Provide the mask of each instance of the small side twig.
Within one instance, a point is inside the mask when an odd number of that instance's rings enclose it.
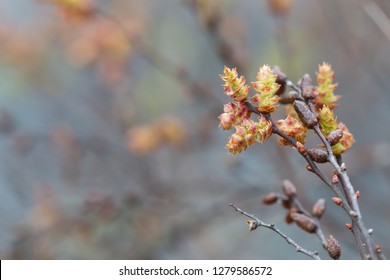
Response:
[[[312,258],[312,259],[319,260],[321,259],[317,251],[310,251],[306,249],[305,249],[299,245],[293,240],[277,228],[276,228],[274,224],[269,224],[265,223],[253,214],[250,214],[237,207],[234,203],[229,203],[229,207],[230,206],[238,212],[243,215],[249,218],[253,221],[253,224],[251,224],[251,230],[253,230],[257,228],[258,227],[264,227],[269,229],[273,231],[285,239],[286,242],[292,246],[295,247],[296,251],[304,254]]]

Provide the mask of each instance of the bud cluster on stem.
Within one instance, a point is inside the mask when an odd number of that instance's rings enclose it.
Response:
[[[377,259],[383,258],[383,254],[378,254],[375,250],[376,246],[364,224],[357,199],[361,194],[356,192],[348,177],[345,165],[342,161],[341,155],[347,152],[356,141],[345,124],[339,121],[335,115],[335,110],[338,106],[337,102],[341,97],[334,94],[337,85],[334,81],[334,72],[331,66],[325,62],[318,67],[316,74],[317,85],[314,85],[309,74],[304,74],[297,84],[292,83],[278,66],[272,69],[267,65],[260,67],[252,86],[256,93],[250,98],[250,88],[247,84],[244,76],[238,76],[237,68],[231,69],[225,67],[221,78],[225,83],[223,87],[226,95],[234,100],[224,106],[224,113],[219,116],[220,126],[225,130],[235,128],[235,132],[230,137],[226,146],[231,154],[243,152],[250,146],[257,142],[264,143],[273,133],[279,137],[279,145],[294,148],[307,161],[306,169],[320,178],[332,192],[332,201],[347,213],[351,220],[349,224],[351,231],[355,238],[360,255],[364,259]],[[304,210],[296,200],[296,188],[286,180],[283,186],[284,195],[288,198],[280,198],[284,196],[272,192],[263,198],[264,204],[273,204],[279,200],[288,211],[286,218],[287,223],[295,222],[299,227],[308,232],[318,234],[324,247],[332,258],[336,259],[340,257],[340,245],[332,235],[326,240],[322,232],[318,233],[318,221],[322,216],[325,210],[325,200],[320,198],[314,206],[311,214]],[[318,147],[311,147],[305,144],[307,135],[310,131],[319,138]],[[286,106],[286,117],[275,121],[272,116],[280,104]],[[329,163],[334,169],[334,174],[328,177],[316,165]],[[257,120],[250,119],[253,114],[257,116]],[[291,87],[292,91],[287,91],[287,87]]]

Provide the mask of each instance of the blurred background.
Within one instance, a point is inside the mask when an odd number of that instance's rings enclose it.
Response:
[[[264,64],[278,65],[296,82],[305,72],[314,77],[317,66],[325,60],[333,66],[339,86],[335,92],[343,96],[336,114],[354,135],[357,142],[344,157],[353,185],[361,192],[360,203],[367,227],[374,228],[374,238],[382,247],[385,254],[390,255],[390,187],[390,85],[390,1],[314,0],[219,0],[113,1],[26,0],[12,1],[0,0],[0,254],[3,259],[307,259],[271,231],[264,229],[249,232],[244,218],[227,205],[232,202],[279,228],[309,250],[318,250],[323,258],[328,258],[317,238],[284,221],[285,211],[279,205],[265,206],[260,203],[261,196],[271,191],[280,191],[282,180],[288,178],[297,186],[302,203],[309,209],[318,198],[326,198],[329,206],[322,220],[324,231],[341,241],[343,259],[359,259],[352,235],[343,226],[350,220],[339,208],[330,202],[331,194],[320,180],[305,170],[305,162],[293,149],[278,147],[276,136],[265,143],[252,146],[242,154],[231,156],[224,147],[231,132],[219,130],[217,118],[229,100],[223,93],[219,76],[224,66],[234,67],[250,81],[254,81],[258,68]]]

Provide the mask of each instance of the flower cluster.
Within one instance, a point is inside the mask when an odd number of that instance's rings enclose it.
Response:
[[[234,127],[236,131],[230,137],[226,146],[231,154],[239,153],[245,150],[256,142],[262,143],[271,136],[273,129],[271,122],[261,115],[256,122],[250,119],[252,113],[250,105],[247,98],[251,88],[246,84],[246,80],[244,76],[239,77],[236,68],[230,69],[225,66],[223,73],[220,77],[225,83],[223,86],[226,95],[235,101],[224,105],[224,112],[219,116],[220,122],[220,126],[225,130],[229,130]],[[273,94],[278,90],[279,85],[275,83],[276,77],[272,72],[268,66],[263,66],[259,71],[256,82],[253,83],[253,87],[261,93],[252,98],[258,100],[258,104],[257,109],[262,108],[263,115],[274,111],[276,107],[275,100],[277,104],[277,97]]]
[[[317,74],[317,81],[318,85],[316,88],[317,97],[316,95],[316,106],[322,107],[324,105],[328,106],[331,110],[337,107],[336,103],[341,97],[337,95],[334,95],[334,91],[337,87],[337,84],[333,84],[334,74],[332,67],[328,64],[324,62],[323,64],[319,66]]]
[[[256,106],[258,111],[263,114],[271,113],[275,111],[279,98],[275,93],[277,92],[281,85],[276,83],[277,75],[273,74],[273,73],[268,65],[264,65],[263,67],[259,69],[257,76],[257,81],[252,83],[253,88],[258,92],[260,92],[250,99],[255,102],[256,102],[257,106]]]
[[[335,155],[344,154],[355,142],[353,135],[349,131],[345,124],[339,122],[338,124],[337,119],[334,115],[333,111],[328,107],[325,104],[319,112],[319,122],[322,133],[326,136],[329,136],[333,132],[338,130],[342,130],[342,135],[339,140],[335,143],[330,143],[334,145],[332,145],[332,150]]]
[[[240,153],[256,142],[264,143],[273,133],[279,134],[279,145],[284,146],[291,146],[295,148],[302,154],[308,153],[312,160],[319,163],[328,162],[328,155],[325,150],[305,147],[306,135],[308,130],[320,130],[331,146],[333,154],[338,155],[346,152],[355,142],[354,137],[343,123],[337,121],[333,111],[337,106],[336,102],[341,98],[333,93],[338,84],[333,84],[334,72],[330,64],[324,63],[319,66],[317,74],[317,86],[312,85],[312,81],[309,74],[305,74],[293,91],[285,92],[286,85],[292,84],[277,66],[272,70],[267,64],[260,68],[256,77],[256,81],[251,84],[257,93],[249,99],[253,102],[253,106],[248,99],[250,89],[244,76],[239,76],[236,68],[230,69],[225,66],[221,78],[225,83],[223,87],[227,96],[235,101],[224,105],[224,112],[219,116],[220,126],[225,130],[235,129],[235,133],[231,135],[226,146],[231,154]],[[280,104],[286,105],[287,118],[273,122],[271,116]],[[253,112],[260,117],[256,122],[250,119]]]

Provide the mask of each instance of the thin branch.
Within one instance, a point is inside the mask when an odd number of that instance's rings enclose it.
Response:
[[[231,203],[228,205],[230,206],[238,212],[243,215],[249,218],[255,223],[251,225],[251,230],[253,230],[257,228],[258,227],[264,227],[269,229],[275,232],[283,238],[284,238],[286,242],[294,247],[295,247],[296,251],[304,254],[316,260],[320,260],[321,259],[317,251],[310,251],[305,249],[299,245],[293,240],[277,228],[276,228],[274,224],[269,224],[265,223],[253,214],[250,214],[237,207],[235,204]]]
[[[361,3],[363,9],[370,18],[376,25],[381,31],[389,42],[390,42],[390,20],[380,7],[379,7],[377,3],[373,1],[362,1],[365,3]]]

